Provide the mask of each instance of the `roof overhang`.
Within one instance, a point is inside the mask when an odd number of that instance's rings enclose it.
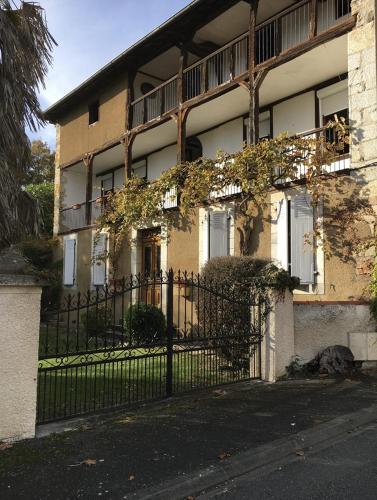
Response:
[[[111,81],[123,74],[140,66],[140,61],[144,64],[166,50],[173,46],[182,44],[193,36],[198,29],[239,2],[248,0],[195,0],[161,25],[116,57],[73,90],[44,111],[44,116],[48,121],[55,123],[73,106],[94,92],[98,91]]]

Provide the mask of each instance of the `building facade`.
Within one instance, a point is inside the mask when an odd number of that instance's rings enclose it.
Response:
[[[120,187],[132,174],[152,182],[171,166],[203,156],[213,158],[219,149],[231,153],[241,150],[244,144],[284,133],[307,136],[324,133],[323,126],[336,115],[344,117],[351,126],[351,144],[329,168],[334,175],[321,208],[313,210],[304,185],[289,186],[269,193],[266,207],[254,220],[250,255],[274,260],[301,280],[300,289],[295,292],[295,338],[297,354],[308,359],[321,347],[336,343],[351,345],[354,332],[374,331],[367,302],[370,266],[375,254],[362,254],[353,259],[345,259],[342,248],[335,247],[329,256],[318,241],[315,252],[307,245],[305,235],[316,226],[320,227],[325,215],[345,197],[365,197],[375,206],[377,171],[377,78],[375,0],[250,0],[196,0],[102,69],[46,111],[46,117],[57,126],[54,233],[60,238],[64,265],[64,287],[66,291],[83,290],[106,284],[111,276],[110,263],[93,259],[110,245],[106,233],[95,239],[96,219],[104,208],[107,193]],[[224,255],[239,255],[240,245],[234,201],[238,193],[230,188],[216,206],[198,208],[190,221],[174,228],[151,222],[150,227],[132,231],[131,244],[125,244],[117,273],[124,275],[170,268],[198,272],[209,258]],[[178,199],[172,191],[165,199],[165,210],[177,211]]]

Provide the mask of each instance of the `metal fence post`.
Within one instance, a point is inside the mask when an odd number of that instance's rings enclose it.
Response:
[[[172,396],[173,392],[173,337],[174,333],[173,316],[173,305],[174,307],[173,299],[174,273],[171,268],[168,273],[167,296],[167,357],[166,364],[167,362],[166,371],[166,393],[167,397]]]

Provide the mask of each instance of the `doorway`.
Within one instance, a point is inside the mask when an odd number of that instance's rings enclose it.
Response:
[[[160,273],[161,269],[161,228],[145,229],[141,231],[142,265],[141,272],[143,277],[147,278],[147,284],[143,293],[143,299],[147,304],[160,305],[161,299]]]

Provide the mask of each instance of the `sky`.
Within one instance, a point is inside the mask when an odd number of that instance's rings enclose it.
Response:
[[[190,0],[39,0],[39,4],[45,9],[49,29],[58,44],[53,53],[54,61],[46,80],[46,88],[40,91],[39,98],[42,109],[46,108],[62,97],[127,48],[191,2]],[[48,125],[35,133],[28,133],[31,139],[41,139],[47,142],[54,150],[55,146],[55,131],[54,126]]]

